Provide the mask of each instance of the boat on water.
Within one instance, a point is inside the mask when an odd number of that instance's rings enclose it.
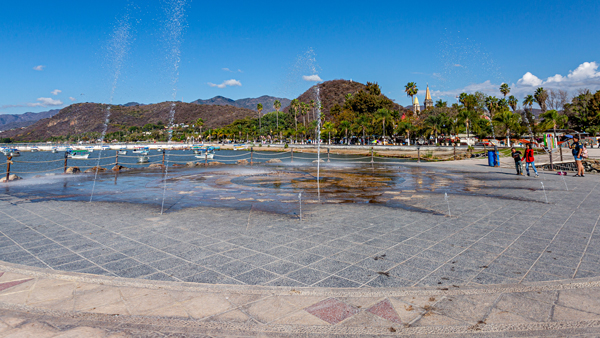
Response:
[[[58,149],[55,147],[51,149],[51,152],[54,153],[58,153]]]
[[[140,156],[139,156],[137,160],[138,163],[148,163],[149,161],[149,157],[144,155]]]
[[[205,148],[205,146],[203,145],[193,145],[191,148],[192,151],[196,154],[198,154],[202,152]]]
[[[90,153],[88,150],[73,150],[67,152],[67,157],[71,159],[86,159],[89,157]]]
[[[15,148],[3,148],[2,151],[2,153],[6,156],[16,157],[20,156],[20,152]]]
[[[207,148],[201,149],[201,151],[195,155],[196,158],[201,159],[213,159],[215,154],[214,151],[213,147],[209,147]]]
[[[119,149],[117,153],[119,154],[117,155],[127,155],[127,150],[124,148],[120,148],[122,149]]]
[[[87,151],[90,153],[92,153],[94,151],[94,147],[90,146],[88,146],[83,149]]]
[[[37,147],[35,146],[29,149],[31,150],[29,151],[34,152],[38,152],[41,150]]]
[[[248,145],[244,144],[234,144],[233,146],[233,150],[244,150],[248,148]]]
[[[201,159],[214,159],[214,153],[209,153],[207,154],[199,154],[195,155],[196,158]]]
[[[134,154],[149,155],[149,147],[135,147],[133,151]]]

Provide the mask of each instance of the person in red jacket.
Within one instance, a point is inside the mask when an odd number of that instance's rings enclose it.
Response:
[[[526,148],[524,157],[523,157],[522,161],[525,161],[525,166],[527,174],[527,176],[530,176],[529,168],[530,164],[532,168],[535,173],[535,177],[539,177],[537,170],[535,166],[534,157],[534,151],[533,151],[531,143],[529,143]]]

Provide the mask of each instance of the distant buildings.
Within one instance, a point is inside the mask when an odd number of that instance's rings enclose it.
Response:
[[[427,84],[426,92],[426,96],[424,102],[424,110],[432,109],[433,107],[433,101],[431,97],[430,91],[428,86]]]
[[[426,92],[423,109],[424,111],[430,109],[432,109],[434,105],[433,102],[428,85],[427,84]],[[418,97],[415,95],[413,98],[413,112],[417,114],[421,112],[421,107],[419,103]]]

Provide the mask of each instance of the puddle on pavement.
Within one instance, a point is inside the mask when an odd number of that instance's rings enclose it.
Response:
[[[165,191],[165,210],[170,211],[203,206],[258,210],[282,214],[296,214],[298,207],[298,194],[302,193],[303,204],[323,203],[328,204],[349,203],[373,204],[428,213],[435,212],[420,204],[428,194],[445,194],[476,195],[480,189],[486,187],[485,181],[470,175],[442,170],[427,169],[411,166],[390,166],[365,164],[352,166],[322,165],[318,185],[316,168],[312,166],[275,166],[271,165],[181,168],[170,168]],[[100,173],[96,182],[94,196],[95,202],[119,202],[154,205],[160,207],[163,198],[164,176],[161,170],[136,170],[118,173]],[[16,181],[3,188],[6,193],[37,200],[89,201],[93,182],[93,175],[80,174],[71,176],[57,175]],[[500,198],[513,199],[505,196],[496,196]]]

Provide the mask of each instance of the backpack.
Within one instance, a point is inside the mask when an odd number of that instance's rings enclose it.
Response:
[[[582,146],[582,158],[588,158],[588,151],[586,147],[584,146]]]

